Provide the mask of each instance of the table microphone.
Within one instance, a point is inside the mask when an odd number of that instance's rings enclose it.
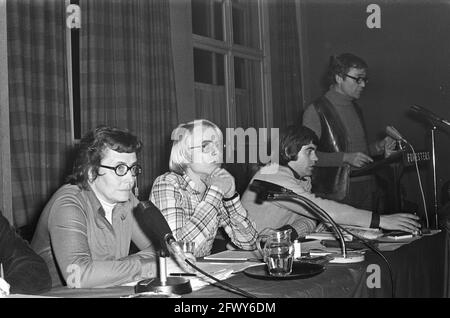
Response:
[[[152,278],[140,281],[135,287],[135,292],[138,293],[151,291],[160,292],[166,292],[177,294],[184,294],[192,292],[192,288],[189,280],[183,277],[167,277],[165,258],[170,254],[175,256],[185,271],[190,272],[188,265],[207,277],[215,281],[219,284],[237,292],[246,297],[253,298],[257,297],[237,287],[222,281],[209,274],[194,264],[185,254],[176,241],[166,220],[158,208],[150,201],[141,201],[133,211],[133,214],[139,226],[147,237],[154,243],[160,244],[159,248],[161,253],[160,262],[160,276],[159,280]]]
[[[269,195],[280,194],[293,194],[295,193],[291,190],[287,189],[283,187],[273,183],[261,180],[256,179],[250,185],[249,189],[255,192],[257,196],[255,200],[257,204],[261,204],[268,199]]]
[[[174,255],[180,265],[186,271],[190,271],[187,261],[188,259],[176,241],[166,220],[157,207],[150,201],[142,201],[133,210],[133,214],[140,228],[152,243],[154,243],[160,252],[159,263],[160,267],[159,280],[153,278],[140,281],[135,287],[135,293],[152,291],[159,292],[166,292],[178,294],[184,294],[192,292],[192,288],[189,280],[182,277],[167,277],[166,264],[166,259],[170,254]]]
[[[338,255],[336,254],[331,262],[342,263],[349,263],[360,262],[364,260],[364,255],[357,253],[347,253],[344,237],[339,227],[329,214],[313,202],[305,197],[298,194],[291,190],[270,182],[264,181],[265,180],[254,179],[248,188],[252,191],[256,192],[256,203],[260,204],[264,201],[292,201],[302,206],[308,210],[321,220],[330,224],[341,243],[342,250],[342,254]],[[290,210],[294,213],[301,215],[303,214],[294,210]]]
[[[432,112],[422,107],[417,105],[414,105],[410,107],[410,110],[420,115],[424,116],[432,122],[442,124],[446,126],[450,126],[450,121],[441,118]]]
[[[144,201],[139,203],[137,207],[133,211],[134,216],[139,226],[146,236],[155,244],[160,244],[159,248],[163,250],[165,255],[173,254],[180,259],[184,260],[187,258],[175,239],[169,226],[166,220],[157,207],[150,201]]]

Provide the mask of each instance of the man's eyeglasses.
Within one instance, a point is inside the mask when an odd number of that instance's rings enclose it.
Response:
[[[99,166],[101,167],[112,170],[116,173],[117,176],[124,176],[129,172],[127,171],[131,171],[131,175],[134,177],[142,173],[142,169],[140,165],[136,164],[135,164],[130,167],[129,167],[125,164],[120,164],[114,167],[102,165]]]
[[[363,81],[366,85],[369,81],[369,78],[367,77],[356,77],[346,74],[346,76],[354,80],[357,84],[361,84]]]
[[[190,147],[190,149],[200,148],[201,147],[203,153],[209,153],[213,151],[214,147],[217,149],[221,149],[220,148],[221,143],[217,141],[205,140],[207,141],[203,141],[201,145],[195,146]]]

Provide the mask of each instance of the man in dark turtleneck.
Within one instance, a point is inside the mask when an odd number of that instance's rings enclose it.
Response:
[[[350,178],[351,169],[360,168],[374,160],[370,157],[394,150],[395,142],[392,138],[388,137],[369,145],[367,139],[365,127],[361,111],[355,101],[359,98],[368,81],[367,74],[367,65],[365,61],[349,52],[331,58],[327,74],[329,90],[306,109],[303,115],[303,124],[313,130],[319,138],[317,167],[313,175],[313,192],[320,196],[346,203],[359,208],[376,211],[375,200],[376,184],[373,176],[369,175]]]

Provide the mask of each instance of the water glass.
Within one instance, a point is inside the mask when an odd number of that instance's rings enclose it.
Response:
[[[257,247],[263,257],[265,263],[266,263],[268,272],[271,276],[282,277],[290,275],[292,271],[293,260],[294,256],[294,247],[290,239],[291,230],[289,229],[284,231],[276,231],[268,235],[260,235],[257,239]],[[264,247],[261,247],[261,242],[265,239]]]

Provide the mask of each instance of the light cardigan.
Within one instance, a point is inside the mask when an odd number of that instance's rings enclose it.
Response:
[[[105,217],[104,211],[99,201],[91,189],[82,189],[75,185],[64,185],[54,194],[43,210],[31,244],[35,252],[45,260],[51,274],[53,287],[67,284],[71,287],[90,288],[101,288],[119,285],[142,279],[156,276],[156,263],[154,259],[155,252],[150,242],[140,228],[131,211],[140,202],[132,194],[127,202],[116,204],[112,212],[112,225]],[[128,255],[131,240],[142,251],[132,255]]]

